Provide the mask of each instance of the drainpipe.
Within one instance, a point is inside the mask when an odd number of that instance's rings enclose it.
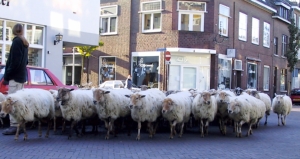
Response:
[[[234,27],[233,32],[233,50],[235,47],[235,27],[236,29],[235,24],[235,15],[236,9],[235,2],[233,2],[233,29]],[[234,88],[238,87],[237,86],[237,72],[238,71],[234,70],[234,77],[233,75],[234,79],[233,77],[234,81],[231,83],[234,83]],[[232,62],[233,62],[232,66],[233,66],[235,58],[233,58]]]

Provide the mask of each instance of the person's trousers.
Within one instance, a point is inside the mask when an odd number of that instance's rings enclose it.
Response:
[[[19,90],[20,90],[24,88],[24,83],[19,83],[14,80],[10,80],[9,83],[8,94],[11,94],[17,92]],[[17,127],[18,125],[17,121],[11,116],[9,116],[10,122],[10,126],[13,127]]]

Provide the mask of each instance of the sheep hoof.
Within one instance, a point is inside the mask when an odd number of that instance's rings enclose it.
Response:
[[[15,137],[14,140],[17,141],[18,139],[18,137]]]
[[[139,135],[136,139],[138,142],[140,139]]]
[[[173,139],[173,136],[168,137],[171,139]]]
[[[180,137],[178,138],[182,138],[182,134],[178,136]]]
[[[153,135],[149,135],[149,138],[153,138]]]
[[[265,122],[264,125],[267,125],[267,122]]]
[[[27,137],[23,137],[25,138],[22,140],[26,141],[27,139]]]
[[[280,126],[280,124],[277,125]]]
[[[45,135],[45,138],[48,138],[49,136],[50,135]]]
[[[110,138],[107,136],[106,135],[105,140],[108,140]]]
[[[68,138],[68,140],[71,139],[71,135],[69,135]]]
[[[282,125],[285,126],[285,124],[286,123],[282,122]]]

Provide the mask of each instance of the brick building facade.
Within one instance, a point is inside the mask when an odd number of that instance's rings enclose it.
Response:
[[[290,76],[287,66],[287,61],[283,54],[286,48],[289,35],[288,28],[291,12],[291,4],[284,1],[264,0],[197,0],[192,1],[162,0],[101,0],[101,10],[100,21],[101,39],[105,44],[96,51],[90,59],[90,74],[96,75],[90,78],[92,82],[97,84],[107,80],[124,80],[128,74],[132,74],[134,83],[138,85],[144,84],[162,89],[181,89],[196,88],[200,90],[214,88],[256,88],[269,94],[284,93],[289,90]],[[171,65],[165,65],[163,49],[157,50],[162,48],[172,53]]]

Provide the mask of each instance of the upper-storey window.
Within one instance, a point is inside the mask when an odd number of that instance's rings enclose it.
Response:
[[[142,22],[142,32],[156,32],[161,31],[162,25],[161,27],[162,21],[161,23],[162,17],[162,1],[160,0],[158,1],[142,2],[141,4]]]
[[[228,36],[228,20],[230,16],[230,8],[224,5],[220,4],[219,7],[219,34],[224,36]]]
[[[247,41],[247,15],[241,12],[239,14],[239,39],[245,41]]]
[[[259,19],[255,18],[252,18],[252,43],[255,44],[259,45],[259,27],[260,29],[259,24]]]
[[[109,6],[101,7],[100,12],[100,30],[102,35],[109,34],[117,34],[117,24],[118,10],[118,6],[116,5],[112,5],[114,6]]]
[[[263,45],[264,47],[268,47],[269,49],[270,45],[270,24],[266,22],[264,22],[263,29]]]
[[[280,17],[285,18],[283,19],[288,19],[288,9],[284,7],[279,7],[279,13],[278,13]]]
[[[195,31],[199,31],[203,32],[204,30],[204,14],[206,11],[206,3],[204,2],[200,2],[182,1],[178,1],[178,9],[179,13],[178,22],[178,30]]]

